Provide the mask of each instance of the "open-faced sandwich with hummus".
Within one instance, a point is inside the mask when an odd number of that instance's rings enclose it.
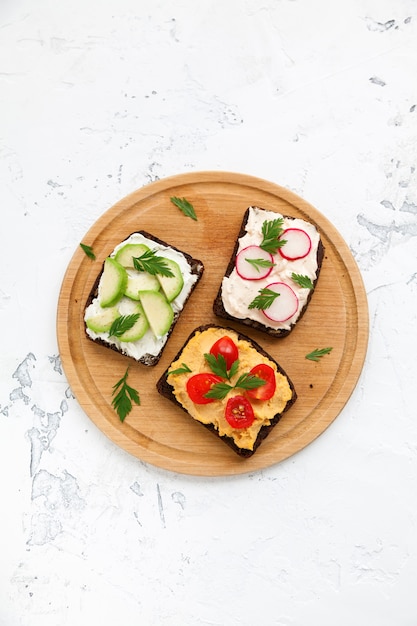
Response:
[[[87,300],[84,316],[86,334],[89,339],[121,353],[147,366],[156,365],[182,311],[203,273],[204,267],[202,262],[179,250],[145,231],[140,231],[132,234],[118,245],[104,261],[102,271],[97,278]]]
[[[284,337],[291,331],[305,312],[315,289],[324,256],[324,248],[318,230],[313,224],[302,219],[282,215],[276,212],[252,206],[245,212],[240,230],[226,271],[213,305],[213,311],[217,316],[242,323],[275,337]]]
[[[293,384],[279,364],[254,341],[232,329],[209,324],[195,329],[171,364],[157,382],[158,393],[167,398],[216,435],[242,457],[250,457],[277,423],[283,414],[296,401],[296,393]]]

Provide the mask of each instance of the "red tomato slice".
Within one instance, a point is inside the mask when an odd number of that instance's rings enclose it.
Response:
[[[228,400],[225,411],[225,417],[228,423],[235,429],[245,428],[251,426],[255,418],[253,409],[249,401],[244,396],[239,395],[232,397]]]
[[[273,397],[276,389],[276,382],[275,373],[272,367],[264,363],[260,363],[251,369],[250,373],[266,381],[265,385],[260,386],[256,388],[247,390],[246,395],[252,399],[254,399],[266,401]]]
[[[231,370],[230,369],[234,361],[238,360],[238,349],[236,345],[233,341],[229,336],[224,336],[215,342],[211,348],[210,353],[217,358],[220,353],[225,359],[227,370]]]
[[[214,401],[213,399],[204,397],[206,393],[210,390],[213,385],[219,382],[222,382],[222,378],[214,374],[208,372],[206,373],[200,373],[195,375],[188,379],[186,386],[187,392],[191,400],[196,404],[207,404]]]

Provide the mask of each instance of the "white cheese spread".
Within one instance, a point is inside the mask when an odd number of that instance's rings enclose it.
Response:
[[[182,272],[184,283],[181,292],[171,303],[175,315],[183,309],[185,302],[198,279],[197,275],[192,273],[191,268],[184,254],[174,249],[147,238],[140,233],[135,233],[116,246],[110,256],[114,257],[120,248],[128,244],[145,244],[151,249],[156,251],[159,255],[177,262]],[[150,328],[140,340],[131,342],[123,342],[114,336],[110,337],[108,332],[97,333],[86,327],[87,334],[93,339],[99,338],[107,343],[115,346],[122,353],[138,360],[145,355],[149,354],[155,356],[159,354],[167,340],[168,334],[156,338]],[[98,298],[94,298],[90,305],[85,310],[84,321],[99,313],[101,309]],[[130,315],[132,301],[123,295],[117,306],[121,315]]]
[[[309,277],[313,283],[316,278],[318,269],[317,258],[317,251],[320,239],[320,235],[314,225],[299,218],[287,218],[276,212],[270,211],[256,207],[250,207],[247,222],[245,227],[246,233],[238,241],[238,247],[237,254],[243,249],[251,245],[260,245],[262,241],[262,226],[265,221],[283,218],[283,229],[296,228],[303,230],[308,234],[311,240],[311,248],[309,253],[306,257],[291,261],[283,258],[278,251],[274,256],[275,265],[268,277],[258,280],[249,280],[239,277],[235,267],[228,277],[224,277],[222,283],[222,299],[224,308],[228,314],[238,319],[251,319],[271,328],[287,330],[296,322],[308,298],[310,290],[302,287],[290,278],[293,273]],[[274,282],[282,282],[288,284],[298,297],[298,308],[292,317],[282,322],[276,322],[266,317],[261,310],[255,308],[249,309],[249,305],[259,293],[259,290]]]

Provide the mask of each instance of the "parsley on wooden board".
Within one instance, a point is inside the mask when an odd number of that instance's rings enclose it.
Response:
[[[121,379],[113,386],[113,394],[112,406],[116,411],[121,421],[123,422],[132,409],[132,402],[140,406],[140,397],[137,390],[128,385],[127,381],[129,368],[127,368],[125,373]]]
[[[170,199],[173,204],[182,211],[185,216],[189,217],[197,222],[197,217],[193,205],[185,198],[179,198],[174,196],[170,198]]]
[[[84,252],[90,259],[95,260],[96,258],[95,253],[94,255],[93,249],[92,247],[86,244],[80,243],[80,246]]]
[[[138,257],[133,257],[133,261],[134,267],[137,271],[143,271],[147,272],[152,275],[156,275],[158,274],[162,276],[172,277],[174,275],[172,271],[168,266],[164,258],[156,256],[156,250],[149,250]]]
[[[317,362],[325,355],[330,353],[333,348],[332,347],[329,347],[321,349],[316,349],[311,352],[305,356],[306,359],[311,360]]]

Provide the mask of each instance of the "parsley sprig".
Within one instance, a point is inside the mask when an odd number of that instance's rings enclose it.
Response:
[[[127,368],[125,373],[121,379],[113,386],[113,396],[112,405],[116,411],[119,417],[121,422],[123,422],[132,409],[132,402],[140,406],[140,397],[137,390],[128,385],[127,381],[129,368]]]
[[[170,199],[173,204],[182,211],[185,216],[189,217],[197,222],[197,217],[193,205],[185,198],[181,198],[173,196]]]
[[[113,322],[110,328],[109,332],[109,336],[118,337],[122,336],[127,330],[131,329],[140,317],[139,312],[134,314],[126,315],[117,317]]]
[[[283,226],[284,218],[278,218],[273,220],[268,221],[264,221],[262,225],[262,231],[263,239],[260,245],[262,249],[274,255],[280,247],[281,248],[286,242],[286,240],[280,240],[279,238],[283,231]]]
[[[292,273],[291,277],[293,281],[303,288],[306,288],[311,290],[314,289],[314,285],[311,279],[306,275],[299,275],[301,274]]]
[[[305,356],[306,359],[311,360],[317,362],[325,355],[330,353],[331,352],[333,348],[332,347],[328,347],[326,348],[320,349],[316,349],[311,352]]]
[[[280,296],[280,293],[267,288],[261,288],[259,291],[259,295],[254,298],[254,299],[248,306],[249,309],[257,309],[264,310],[270,307],[276,298]]]
[[[80,243],[80,246],[84,252],[90,259],[95,260],[96,258],[92,246],[82,243]]]
[[[206,398],[216,399],[220,400],[224,399],[231,390],[236,388],[247,389],[253,389],[266,384],[265,380],[250,373],[244,373],[239,376],[235,384],[229,384],[231,380],[237,373],[239,366],[239,361],[238,359],[233,362],[229,370],[227,370],[226,359],[220,352],[217,356],[207,353],[204,356],[213,373],[229,381],[229,382],[224,381],[215,383],[205,395]]]
[[[224,399],[231,390],[236,388],[243,389],[254,389],[266,384],[265,380],[250,373],[241,374],[234,385],[223,382],[215,383],[205,395],[205,397],[220,400]]]
[[[260,258],[256,259],[245,258],[245,260],[249,263],[254,266],[257,271],[260,272],[260,268],[267,268],[274,267],[276,264],[272,262],[265,259]]]
[[[213,373],[225,379],[229,380],[237,373],[239,365],[239,360],[235,360],[232,364],[230,369],[227,370],[226,360],[224,356],[220,353],[216,356],[210,353],[206,353],[204,356]]]
[[[175,369],[168,372],[168,375],[173,374],[171,375],[176,375],[186,373],[191,373],[192,370],[189,367],[186,363],[182,363],[181,366],[181,367]]]
[[[144,271],[150,273],[148,274],[157,275],[158,274],[162,276],[172,277],[174,275],[172,271],[168,266],[164,258],[156,256],[156,250],[148,250],[138,257],[133,257],[134,268],[139,271]]]

